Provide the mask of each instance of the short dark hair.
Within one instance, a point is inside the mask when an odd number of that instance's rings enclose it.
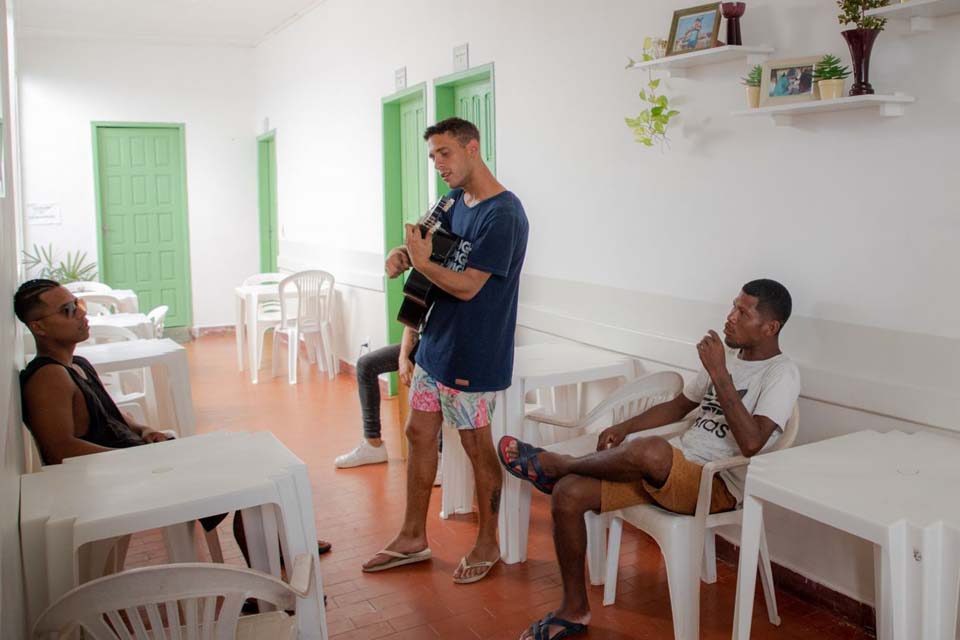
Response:
[[[782,326],[786,324],[792,313],[792,297],[786,288],[778,282],[770,279],[758,279],[747,283],[742,288],[743,292],[758,299],[757,308],[760,313],[771,319],[779,321]]]
[[[59,282],[48,279],[34,279],[25,282],[19,287],[14,296],[14,310],[16,315],[19,320],[25,323],[29,321],[37,308],[44,304],[40,299],[41,295],[46,292],[57,287],[61,286]]]
[[[427,128],[423,136],[424,140],[429,140],[431,136],[449,133],[463,146],[467,144],[472,140],[480,141],[480,134],[479,129],[472,123],[459,117],[450,117],[439,122]]]

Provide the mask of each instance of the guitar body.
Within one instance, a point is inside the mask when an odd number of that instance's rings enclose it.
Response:
[[[398,314],[398,321],[407,326],[419,330],[422,325],[440,290],[429,280],[416,270],[411,270],[403,289],[404,298]],[[444,266],[452,257],[463,240],[440,227],[440,215],[452,208],[455,203],[451,197],[443,196],[433,208],[418,224],[424,238],[432,229],[433,235],[431,261]]]

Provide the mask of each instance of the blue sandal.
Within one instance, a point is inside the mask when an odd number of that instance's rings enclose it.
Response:
[[[534,633],[533,640],[560,640],[584,633],[586,633],[588,629],[587,625],[572,622],[558,618],[552,615],[548,616],[534,624],[530,629]],[[564,628],[552,637],[548,636],[548,628],[551,626],[559,626]]]
[[[529,482],[540,491],[548,495],[552,493],[556,480],[547,476],[544,472],[536,456],[545,450],[521,441],[512,436],[505,436],[500,439],[498,446],[498,455],[502,464],[508,472],[515,477]],[[511,462],[506,461],[506,448],[513,442],[517,444],[518,457]],[[532,465],[535,477],[530,476],[529,469]]]

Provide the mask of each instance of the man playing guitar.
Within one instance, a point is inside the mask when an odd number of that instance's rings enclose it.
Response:
[[[405,429],[409,444],[406,511],[400,533],[362,567],[369,573],[426,560],[431,557],[425,530],[431,487],[438,463],[437,438],[443,421],[456,426],[474,471],[479,509],[479,529],[476,544],[460,563],[454,574],[454,583],[473,583],[485,577],[500,558],[496,534],[502,478],[490,430],[496,392],[507,388],[511,383],[519,282],[527,244],[528,222],[519,199],[496,180],[481,157],[479,130],[468,121],[453,117],[428,128],[424,135],[431,158],[457,204],[442,214],[440,226],[463,239],[457,254],[446,266],[431,262],[432,233],[424,237],[417,225],[406,225],[406,244],[391,251],[386,259],[386,273],[393,279],[413,267],[441,290],[423,326],[411,385],[410,414]]]

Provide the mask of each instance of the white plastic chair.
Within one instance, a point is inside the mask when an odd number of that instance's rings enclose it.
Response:
[[[298,599],[309,595],[313,581],[313,557],[305,554],[296,557],[289,584],[268,574],[244,568],[197,563],[166,565],[136,569],[92,581],[71,590],[41,614],[33,628],[33,638],[65,638],[78,628],[94,640],[157,640],[167,638],[182,638],[212,640],[292,640],[298,637],[295,618],[286,614],[283,610],[295,609]],[[240,617],[242,605],[249,596],[275,604],[280,611]]]
[[[288,382],[296,385],[300,338],[304,339],[309,357],[316,360],[321,369],[326,369],[331,380],[336,376],[338,365],[334,350],[332,326],[332,312],[335,280],[333,275],[323,271],[305,271],[290,275],[280,282],[281,318],[280,325],[274,329],[272,356],[272,375],[276,378],[279,362],[279,339],[282,334],[288,337]],[[288,302],[291,297],[297,301],[295,305]]]
[[[76,292],[76,297],[83,300],[86,304],[87,308],[87,314],[92,316],[118,313],[120,308],[120,301],[118,297],[109,293]]]
[[[147,394],[149,369],[139,369],[135,370],[104,374],[99,377],[118,407],[129,412],[131,407],[136,406],[134,417],[145,416],[147,412]],[[100,344],[112,342],[133,341],[141,339],[127,328],[104,325],[91,325],[89,329],[89,339],[83,344]]]
[[[713,481],[717,472],[748,466],[750,458],[737,456],[708,463],[703,468],[695,516],[677,514],[653,505],[640,505],[602,515],[588,514],[599,526],[601,533],[605,519],[610,524],[606,555],[604,605],[610,605],[615,601],[623,521],[628,522],[652,536],[661,548],[665,560],[673,615],[674,635],[678,640],[694,640],[699,638],[700,579],[707,583],[716,582],[715,527],[741,525],[742,509],[713,514],[709,513]],[[760,573],[770,623],[780,625],[766,538],[761,528],[760,545]],[[799,428],[799,411],[796,405],[781,436],[764,454],[793,446]],[[692,425],[693,419],[672,425],[671,432],[656,434],[668,437],[681,434]],[[602,535],[589,543],[602,545]]]
[[[94,281],[76,281],[62,285],[69,291],[75,293],[83,292],[102,293],[108,293],[113,290],[110,286],[100,282]]]
[[[153,337],[159,339],[163,337],[166,316],[169,311],[169,307],[166,305],[160,305],[150,311],[147,315],[148,320],[153,324],[154,332]]]
[[[263,345],[266,333],[280,325],[281,318],[280,309],[280,302],[275,300],[269,300],[258,304],[257,319],[256,327],[251,330],[256,331],[258,336],[257,349],[254,359],[259,369],[263,352]],[[278,284],[285,278],[287,274],[273,272],[252,275],[244,279],[243,286],[252,286],[270,284]],[[243,326],[244,331],[251,331],[250,327]],[[244,340],[245,345],[245,336],[241,336]]]

